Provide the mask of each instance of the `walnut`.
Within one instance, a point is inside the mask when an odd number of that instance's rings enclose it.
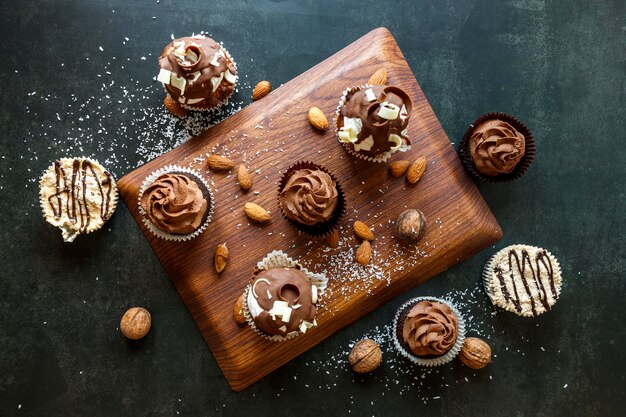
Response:
[[[426,228],[426,221],[422,212],[416,209],[407,209],[399,215],[396,221],[396,231],[399,239],[406,243],[416,243],[423,235]]]
[[[355,372],[360,373],[368,373],[373,371],[378,368],[382,360],[382,351],[376,342],[371,339],[363,339],[355,344],[350,353],[348,359],[350,365]]]
[[[139,307],[133,307],[126,311],[120,322],[120,329],[123,335],[129,339],[141,339],[147,334],[151,327],[151,316],[149,312],[143,308]]]
[[[460,352],[459,358],[463,364],[473,369],[481,369],[488,365],[491,361],[491,348],[486,342],[481,339],[473,337],[470,337],[465,340]]]

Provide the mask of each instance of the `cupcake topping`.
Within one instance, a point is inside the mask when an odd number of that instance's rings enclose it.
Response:
[[[406,133],[412,107],[412,103],[408,95],[400,88],[393,86],[369,86],[349,93],[346,97],[345,102],[340,109],[340,118],[338,122],[338,134],[340,141],[352,144],[355,151],[364,153],[373,156],[382,153],[400,149],[404,143],[409,143]]]
[[[476,126],[469,140],[470,152],[477,169],[483,174],[493,176],[500,174],[511,173],[524,156],[525,150],[525,137],[508,123],[501,120],[488,120]]]
[[[233,92],[237,77],[237,71],[235,65],[220,45],[212,39],[201,35],[176,39],[165,47],[159,59],[160,71],[157,77],[158,81],[162,82],[169,94],[180,103],[192,105],[202,102],[207,106],[215,106],[227,98]]]
[[[318,300],[317,287],[311,283],[301,271],[291,268],[272,268],[258,273],[248,293],[247,301],[248,309],[258,329],[270,335],[286,336],[298,332],[304,333],[309,329],[317,325],[315,318],[316,310],[316,304]]]
[[[144,192],[140,199],[140,203],[148,219],[157,227],[166,233],[175,234],[186,234],[193,233],[202,223],[208,207],[207,201],[197,183],[187,175],[180,173],[165,173],[157,178]]]
[[[407,315],[404,321],[402,334],[403,340],[407,343],[414,354],[421,357],[430,356],[439,356],[443,355],[454,346],[458,335],[458,319],[452,311],[449,306],[443,303],[434,301],[423,300],[414,305]]]
[[[110,217],[114,211],[117,199],[117,188],[115,182],[109,172],[96,162],[88,159],[78,158],[65,158],[55,161],[44,173],[40,182],[40,189],[41,205],[48,222],[62,229],[63,239],[67,242],[73,241],[78,234],[90,232],[99,229]]]
[[[338,192],[335,182],[329,174],[321,170],[301,169],[292,173],[281,192],[280,197],[281,205],[286,216],[290,219],[296,222],[307,225],[313,225],[322,222],[328,221],[332,216],[338,202]]]

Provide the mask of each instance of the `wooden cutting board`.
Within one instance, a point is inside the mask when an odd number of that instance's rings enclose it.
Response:
[[[122,196],[183,299],[232,389],[238,392],[346,326],[411,288],[443,271],[499,239],[503,233],[479,192],[464,171],[455,151],[389,31],[379,28],[197,137],[124,176],[118,183]],[[346,87],[365,83],[380,66],[388,69],[389,83],[402,87],[413,98],[414,106],[408,131],[414,147],[408,153],[394,155],[393,160],[426,157],[429,166],[419,183],[412,185],[388,175],[386,164],[369,163],[350,156],[336,139],[332,129],[324,133],[315,132],[307,122],[307,110],[316,105],[326,114],[331,124],[338,100]],[[282,250],[314,272],[326,272],[330,282],[317,317],[318,327],[289,341],[276,343],[264,340],[247,326],[239,327],[232,318],[234,303],[249,282],[256,263],[273,250]],[[199,169],[211,183],[215,201],[213,221],[204,233],[189,242],[169,242],[153,237],[141,223],[137,205],[139,188],[145,176],[169,163]],[[345,191],[348,210],[342,222],[342,240],[339,249],[330,250],[324,241],[301,235],[281,216],[277,201],[278,184],[281,174],[292,162],[307,160],[324,166],[337,177]],[[393,223],[400,212],[409,207],[421,208],[427,219],[427,233],[418,246],[402,246],[393,235]],[[236,173],[214,174],[205,167],[206,154],[214,152],[228,156],[238,164],[244,161],[252,173],[254,184],[250,192],[243,194],[236,183]],[[357,218],[370,225],[375,233],[373,262],[364,268],[352,261],[358,243],[350,227]],[[271,222],[262,227],[249,224],[242,207],[249,200],[271,211]],[[232,260],[219,278],[212,267],[215,246],[225,241],[229,247]]]

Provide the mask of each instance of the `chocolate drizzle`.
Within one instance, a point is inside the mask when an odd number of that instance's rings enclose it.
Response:
[[[522,311],[514,274],[518,273],[522,282],[524,289],[530,300],[533,315],[538,316],[537,307],[529,283],[531,278],[537,290],[537,296],[546,311],[551,309],[544,283],[541,277],[541,271],[542,265],[545,270],[547,275],[553,297],[556,299],[557,295],[554,280],[554,271],[550,260],[546,251],[538,252],[535,258],[536,269],[533,269],[533,262],[527,250],[521,249],[521,260],[517,250],[513,249],[508,252],[508,262],[510,278],[515,294],[515,298],[511,298],[504,283],[504,278],[500,268],[496,268],[496,274],[500,282],[502,291],[506,300],[510,301],[514,304],[517,311]]]

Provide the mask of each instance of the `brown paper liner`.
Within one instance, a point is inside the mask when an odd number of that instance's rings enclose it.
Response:
[[[337,228],[346,211],[345,195],[339,182],[333,174],[323,167],[314,163],[307,161],[300,161],[290,166],[280,179],[278,191],[278,202],[281,212],[287,221],[295,228],[311,236],[318,237],[327,237],[333,229]],[[280,195],[290,176],[297,170],[306,169],[320,170],[328,174],[335,181],[338,194],[337,205],[331,218],[325,222],[321,222],[314,225],[305,225],[292,220],[288,218],[282,206]]]
[[[486,114],[480,117],[469,126],[462,140],[459,150],[459,154],[466,169],[472,177],[481,181],[492,183],[505,182],[515,180],[521,177],[525,174],[534,158],[536,150],[534,137],[528,128],[517,119],[507,114],[498,112]],[[510,173],[493,176],[486,175],[480,172],[476,167],[469,149],[469,140],[473,131],[476,126],[485,121],[495,119],[502,120],[508,123],[521,133],[525,138],[525,154],[514,170]]]

